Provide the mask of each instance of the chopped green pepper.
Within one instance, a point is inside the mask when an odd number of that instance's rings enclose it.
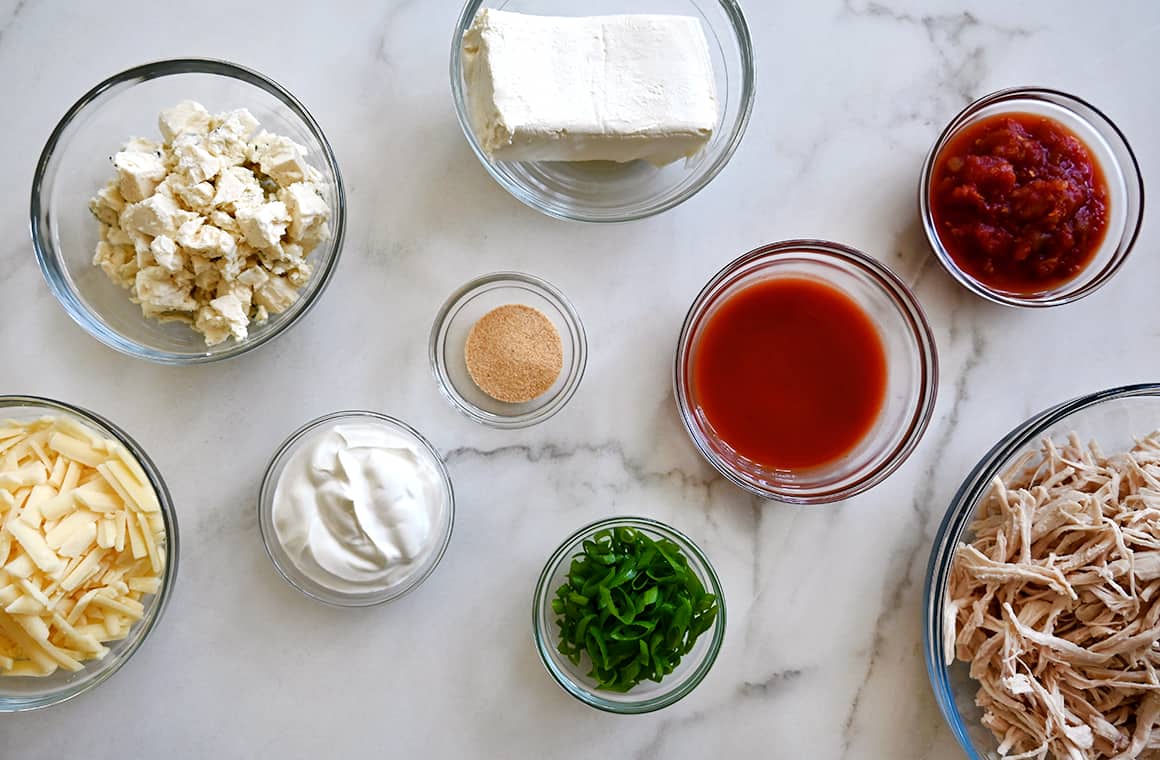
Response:
[[[681,658],[691,652],[698,638],[711,628],[718,611],[717,598],[706,590],[677,544],[665,538],[655,540],[635,528],[619,527],[600,531],[581,543],[581,549],[572,559],[566,581],[557,589],[552,605],[560,632],[558,651],[578,666],[585,654],[593,667],[588,675],[596,680],[598,689],[625,693],[646,680],[659,682],[679,665]]]

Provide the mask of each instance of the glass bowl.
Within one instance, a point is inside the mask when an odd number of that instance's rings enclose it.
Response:
[[[1143,218],[1144,196],[1143,179],[1136,159],[1124,135],[1110,119],[1092,105],[1077,97],[1051,89],[1024,87],[999,91],[980,98],[960,112],[941,133],[924,162],[919,187],[919,211],[928,241],[942,265],[955,280],[972,292],[995,303],[1011,306],[1041,308],[1070,303],[1093,293],[1110,279],[1124,263],[1138,236]],[[1028,294],[1002,290],[981,282],[959,266],[941,242],[934,222],[930,199],[936,162],[946,145],[965,128],[983,119],[1003,113],[1021,113],[1045,116],[1063,124],[1081,139],[1104,172],[1109,191],[1109,224],[1104,240],[1091,261],[1076,277],[1049,289]]]
[[[849,498],[881,482],[902,464],[922,438],[934,410],[937,387],[937,354],[934,336],[914,295],[889,268],[863,253],[839,244],[813,240],[791,240],[761,247],[738,258],[713,277],[696,298],[682,326],[675,359],[674,392],[685,428],[704,457],[731,482],[761,497],[799,504],[821,504]],[[819,280],[841,291],[858,303],[876,326],[886,352],[887,380],[885,402],[872,428],[851,452],[828,464],[801,471],[766,468],[737,454],[714,430],[696,400],[692,369],[699,341],[709,319],[732,294],[758,282],[786,276]]]
[[[432,574],[440,562],[450,542],[454,520],[454,494],[451,480],[441,456],[435,447],[415,429],[396,418],[370,411],[339,411],[313,420],[294,432],[278,449],[267,468],[260,487],[258,502],[258,525],[265,549],[279,574],[290,584],[307,596],[327,604],[342,607],[368,607],[396,600],[415,589]],[[411,441],[419,451],[426,452],[429,464],[438,472],[443,488],[443,502],[439,513],[438,544],[417,569],[397,582],[383,589],[360,593],[346,592],[330,588],[314,580],[300,570],[278,540],[273,517],[273,506],[280,478],[288,462],[310,435],[321,428],[349,421],[378,425]]]
[[[720,582],[709,560],[695,543],[679,531],[658,521],[641,517],[614,517],[595,522],[580,529],[566,539],[549,558],[537,583],[533,604],[533,633],[536,647],[547,670],[562,688],[581,702],[603,711],[620,714],[642,714],[668,707],[691,693],[701,682],[712,667],[722,646],[726,627],[726,604]],[[688,559],[689,565],[708,591],[717,597],[718,611],[712,627],[697,639],[692,651],[682,659],[676,669],[659,683],[645,681],[626,693],[597,690],[595,681],[587,675],[590,665],[585,657],[578,667],[558,651],[559,631],[551,603],[556,591],[565,581],[573,555],[579,552],[583,543],[601,530],[621,527],[633,528],[655,539],[668,539],[677,544]]]
[[[949,576],[957,544],[970,539],[969,527],[994,478],[1004,473],[1017,458],[1037,448],[1040,440],[1046,437],[1058,440],[1074,430],[1084,442],[1096,439],[1104,451],[1109,453],[1130,448],[1136,439],[1160,427],[1160,384],[1142,384],[1115,388],[1074,399],[1046,410],[1022,423],[1001,440],[981,459],[962,484],[951,503],[936,536],[928,564],[924,592],[924,652],[928,673],[937,702],[955,737],[971,760],[998,760],[998,741],[981,722],[982,712],[974,703],[978,685],[968,676],[969,664],[948,660],[944,649],[944,609]]]
[[[46,416],[60,416],[72,418],[103,435],[120,442],[143,468],[157,496],[166,532],[165,549],[165,564],[159,592],[142,598],[145,609],[142,619],[135,624],[126,639],[106,643],[110,653],[102,660],[86,662],[83,669],[74,673],[61,670],[47,677],[0,677],[0,713],[25,711],[53,706],[70,700],[104,683],[128,662],[154,630],[168,604],[176,578],[179,555],[179,539],[176,515],[169,492],[157,468],[144,451],[128,434],[106,419],[86,410],[61,402],[32,396],[0,396],[0,420],[12,419],[26,421]]]
[[[451,46],[450,79],[458,119],[471,148],[491,176],[518,200],[545,214],[562,219],[593,222],[620,222],[644,218],[678,206],[706,186],[726,165],[739,145],[752,112],[755,91],[753,50],[748,26],[737,0],[593,0],[579,4],[565,0],[468,0],[459,18]],[[578,16],[629,14],[663,14],[692,16],[701,19],[708,40],[721,108],[721,119],[709,145],[695,157],[659,168],[642,161],[620,164],[609,162],[497,162],[484,153],[470,124],[461,56],[461,39],[482,7],[539,15]]]
[[[269,341],[300,320],[316,302],[330,280],[338,260],[344,236],[346,209],[344,188],[335,157],[318,124],[301,103],[282,86],[256,72],[223,61],[184,59],[153,62],[124,71],[98,84],[71,107],[49,137],[36,168],[31,195],[31,233],[38,260],[50,288],[72,319],[99,341],[124,354],[159,363],[184,365],[210,362],[240,355]],[[319,184],[331,211],[331,237],[308,256],[315,272],[291,307],[260,325],[252,323],[249,337],[241,342],[232,339],[208,348],[202,336],[183,323],[163,323],[145,317],[126,291],[110,280],[92,261],[100,227],[88,209],[89,198],[115,174],[108,158],[132,136],[157,137],[157,121],[160,111],[186,99],[198,100],[212,113],[247,107],[266,130],[289,137],[308,148],[308,162],[323,174]]]
[[[482,276],[469,282],[453,293],[438,312],[429,341],[429,357],[439,388],[453,406],[475,422],[503,429],[524,428],[544,421],[560,411],[574,395],[584,374],[587,358],[586,334],[579,316],[572,304],[556,287],[537,277],[515,272],[499,272]],[[468,373],[465,356],[467,336],[475,322],[493,309],[508,304],[521,304],[536,308],[552,322],[560,336],[563,350],[563,369],[553,386],[541,396],[526,403],[509,403],[495,400],[479,389]]]

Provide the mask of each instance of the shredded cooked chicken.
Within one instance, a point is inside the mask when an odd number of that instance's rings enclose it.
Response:
[[[972,524],[973,541],[958,546],[951,572],[944,616],[946,657],[970,663],[970,676],[980,684],[975,702],[983,709],[983,722],[999,740],[999,754],[1011,760],[1130,760],[1160,756],[1160,434],[1156,432],[1125,453],[1107,456],[1094,443],[1084,447],[1074,433],[1061,445],[1045,439],[1039,451],[1029,452],[993,483]]]

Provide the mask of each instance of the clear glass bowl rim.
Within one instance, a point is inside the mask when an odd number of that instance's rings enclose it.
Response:
[[[735,33],[742,63],[741,102],[737,118],[724,151],[694,184],[678,195],[662,203],[638,212],[614,215],[595,215],[566,209],[547,203],[498,171],[475,137],[467,112],[465,90],[462,77],[461,44],[463,35],[470,27],[476,14],[487,0],[467,0],[458,20],[451,46],[449,69],[451,88],[458,122],[471,149],[491,177],[514,197],[527,206],[547,215],[561,220],[594,223],[619,223],[639,220],[665,212],[685,202],[706,187],[727,165],[741,144],[751,118],[756,94],[756,69],[753,42],[747,20],[737,0],[710,0],[719,5],[729,18]]]
[[[0,682],[0,713],[12,713],[36,710],[55,706],[71,700],[98,687],[122,669],[153,632],[168,606],[176,579],[180,552],[178,524],[172,498],[158,469],[139,444],[121,428],[102,416],[81,407],[44,397],[21,395],[2,395],[0,399],[0,420],[6,417],[6,409],[22,407],[42,409],[46,414],[61,414],[75,417],[101,432],[110,432],[134,456],[146,473],[158,497],[166,531],[166,564],[160,590],[154,597],[146,617],[139,623],[143,628],[132,645],[128,648],[100,674],[78,687],[63,688],[55,694],[16,701],[3,695],[3,686]]]
[[[834,242],[814,239],[793,239],[763,245],[733,260],[713,276],[694,299],[680,331],[674,363],[673,390],[680,415],[687,433],[704,458],[732,483],[762,498],[800,505],[823,505],[850,498],[879,484],[899,468],[913,452],[928,428],[936,405],[939,373],[937,343],[920,303],[908,286],[885,264],[855,248]],[[899,310],[908,324],[921,361],[920,393],[906,433],[890,455],[876,468],[865,473],[846,487],[814,493],[760,487],[740,475],[717,455],[696,423],[694,413],[686,406],[683,368],[691,354],[692,325],[709,304],[716,288],[738,271],[761,261],[792,257],[797,252],[826,257],[869,277]]]
[[[265,552],[279,575],[290,585],[309,598],[334,607],[353,608],[371,607],[397,600],[410,593],[430,577],[441,562],[449,546],[454,531],[455,503],[453,484],[442,456],[432,443],[416,429],[400,419],[374,411],[357,409],[332,412],[309,421],[290,434],[274,453],[267,466],[260,486],[257,505],[259,531]],[[277,541],[272,522],[273,498],[288,453],[306,436],[322,426],[343,420],[370,418],[412,437],[416,443],[430,455],[437,468],[447,498],[448,522],[445,533],[429,567],[397,589],[363,594],[347,594],[342,592],[311,589],[301,584],[293,577],[296,570],[283,567],[272,547]]]
[[[561,687],[579,701],[604,712],[627,715],[650,713],[672,705],[692,692],[703,680],[714,664],[722,646],[726,628],[726,603],[720,581],[712,564],[697,544],[682,532],[655,519],[644,517],[621,516],[601,519],[584,526],[573,533],[560,544],[549,558],[537,582],[532,608],[534,641],[543,665]],[[599,693],[576,684],[560,671],[554,660],[556,653],[551,649],[547,632],[541,629],[541,611],[545,605],[550,605],[553,592],[548,585],[559,566],[571,558],[570,550],[579,541],[601,530],[616,527],[628,527],[658,534],[677,543],[690,559],[697,564],[709,580],[712,593],[717,597],[718,613],[713,625],[713,635],[703,659],[696,666],[676,687],[648,699],[635,702],[618,702],[601,697]]]
[[[983,456],[960,486],[946,511],[934,540],[927,568],[923,595],[923,649],[928,676],[937,704],[952,733],[970,760],[988,760],[975,749],[968,735],[966,725],[956,706],[947,670],[942,651],[942,604],[946,583],[954,556],[954,549],[967,527],[976,505],[993,479],[1013,457],[1037,440],[1043,433],[1077,413],[1112,401],[1140,397],[1160,397],[1160,383],[1142,383],[1115,387],[1074,398],[1051,407],[1031,417],[1010,431]]]
[[[588,352],[586,331],[576,308],[561,290],[544,279],[529,274],[512,271],[500,271],[482,275],[467,282],[451,294],[440,308],[435,318],[429,340],[428,353],[432,371],[440,391],[456,410],[475,422],[499,429],[521,429],[546,421],[564,408],[577,392],[586,370]],[[555,302],[564,314],[575,343],[572,365],[563,369],[569,373],[565,386],[545,405],[519,415],[508,417],[495,414],[473,404],[456,391],[448,375],[444,358],[445,344],[443,330],[453,308],[469,294],[483,287],[510,280],[540,292],[547,300]]]
[[[995,304],[1024,308],[1046,308],[1068,304],[1092,294],[1110,280],[1125,263],[1139,236],[1142,227],[1145,204],[1145,190],[1140,166],[1131,145],[1119,127],[1102,111],[1087,101],[1073,94],[1051,88],[1026,86],[1002,89],[988,94],[974,101],[957,113],[939,135],[923,163],[918,190],[919,214],[928,242],[943,268],[961,285],[971,292]],[[946,144],[973,115],[988,106],[1022,99],[1040,99],[1073,112],[1072,104],[1091,111],[1098,121],[1093,121],[1077,113],[1077,117],[1088,123],[1106,138],[1112,137],[1121,144],[1130,162],[1130,166],[1121,165],[1128,194],[1138,193],[1140,206],[1136,219],[1126,218],[1124,223],[1131,233],[1123,250],[1116,253],[1094,280],[1074,291],[1066,290],[1050,298],[1032,299],[994,290],[968,275],[958,266],[942,244],[935,227],[929,199],[935,161]]]
[[[207,58],[181,58],[155,61],[133,67],[105,79],[87,92],[71,106],[52,131],[41,153],[35,169],[30,198],[30,232],[37,260],[51,291],[74,322],[103,344],[125,355],[161,364],[186,366],[214,362],[245,354],[285,333],[313,308],[331,281],[341,255],[346,227],[346,195],[341,172],[331,146],[318,123],[301,102],[279,83],[254,70],[227,61]],[[46,208],[42,192],[48,169],[65,131],[81,113],[110,90],[125,84],[134,84],[177,74],[210,74],[238,80],[257,87],[278,99],[300,119],[319,142],[324,160],[334,177],[337,206],[332,215],[332,238],[325,245],[333,251],[316,275],[320,283],[299,310],[279,323],[278,328],[258,338],[226,344],[225,348],[197,354],[182,354],[145,347],[105,327],[100,320],[81,300],[70,284],[54,245],[40,222]]]

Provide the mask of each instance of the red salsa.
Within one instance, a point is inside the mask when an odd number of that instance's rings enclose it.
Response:
[[[1065,126],[1049,118],[1031,114],[1012,113],[992,116],[969,126],[953,137],[937,157],[929,201],[938,238],[957,265],[976,280],[995,289],[1024,294],[1045,291],[1073,279],[1091,262],[1108,228],[1108,187],[1101,170],[1083,142]]]
[[[804,470],[831,462],[850,452],[872,429],[885,400],[887,371],[886,354],[879,332],[867,314],[851,297],[834,287],[814,279],[782,277],[747,286],[727,298],[709,318],[693,351],[691,396],[718,436],[742,457],[769,469]]]

